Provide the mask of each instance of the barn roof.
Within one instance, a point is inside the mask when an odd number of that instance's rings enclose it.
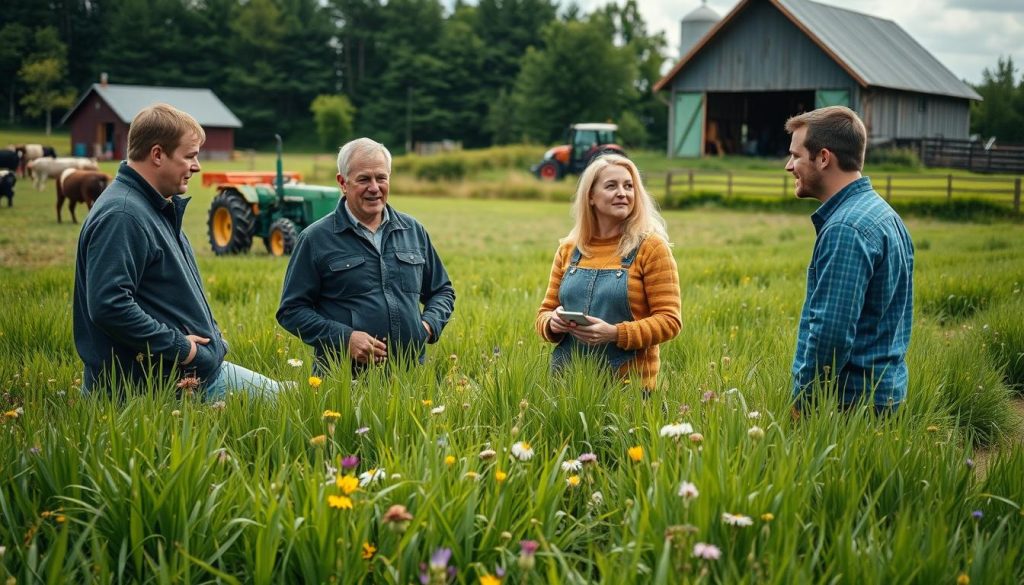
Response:
[[[957,77],[896,23],[890,20],[807,0],[767,0],[850,75],[861,87],[879,87],[977,100],[983,99],[976,91]],[[719,32],[740,15],[753,0],[741,0],[737,6],[702,38],[655,86],[656,91],[666,88],[679,73]]]
[[[206,127],[217,127],[238,128],[242,126],[241,122],[209,88],[188,88],[103,84],[93,84],[63,118],[61,124],[69,120],[87,98],[95,91],[123,122],[130,123],[137,113],[146,107],[158,103],[166,103],[188,113],[195,118],[200,125]]]

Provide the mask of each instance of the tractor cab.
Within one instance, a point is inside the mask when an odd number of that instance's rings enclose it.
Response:
[[[566,143],[549,149],[545,154],[541,162],[533,166],[531,170],[539,179],[552,181],[560,179],[567,174],[579,174],[590,162],[597,155],[611,152],[624,154],[617,138],[617,125],[608,123],[582,123],[573,125],[568,129]]]
[[[282,154],[280,137],[276,136],[278,143],[276,172],[203,172],[203,186],[215,185],[217,193],[213,200],[208,215],[208,232],[211,248],[216,255],[224,255],[246,253],[250,250],[254,236],[262,239],[269,254],[276,256],[290,255],[298,234],[316,220],[333,212],[339,199],[339,188],[302,184],[302,174],[282,171]]]

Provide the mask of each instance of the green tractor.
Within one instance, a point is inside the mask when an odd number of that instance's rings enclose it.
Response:
[[[277,158],[276,173],[256,172],[203,172],[203,186],[216,185],[217,193],[212,202],[208,215],[208,232],[211,248],[216,255],[248,253],[254,237],[262,238],[268,253],[277,256],[290,255],[298,233],[313,222],[335,210],[340,195],[338,188],[302,184],[300,173],[282,171],[282,143],[279,135],[274,135],[277,142]]]

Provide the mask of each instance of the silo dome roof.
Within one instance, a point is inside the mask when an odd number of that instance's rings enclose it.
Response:
[[[682,18],[682,22],[716,22],[720,20],[720,16],[715,11],[703,4]]]

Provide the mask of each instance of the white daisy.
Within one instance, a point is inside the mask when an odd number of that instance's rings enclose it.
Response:
[[[520,441],[513,444],[511,451],[512,455],[521,461],[528,461],[534,456],[534,452],[531,446],[526,441]]]
[[[561,465],[563,472],[577,472],[581,470],[583,465],[581,461],[574,459],[564,461]]]
[[[670,424],[663,426],[660,430],[660,436],[676,438],[684,435],[688,435],[694,432],[692,426],[688,423],[679,423],[677,424]]]
[[[360,486],[363,487],[380,480],[384,478],[386,474],[384,468],[375,468],[359,474]]]
[[[691,482],[682,482],[678,491],[678,495],[686,500],[693,500],[699,496],[699,492],[697,486]]]

